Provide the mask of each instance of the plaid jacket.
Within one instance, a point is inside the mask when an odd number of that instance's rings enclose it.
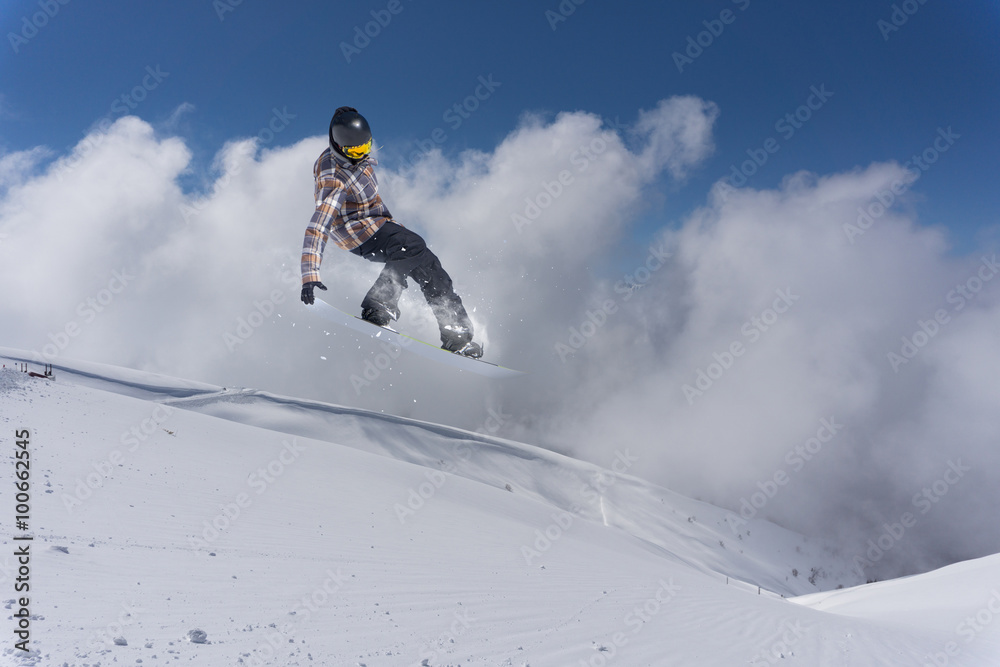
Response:
[[[377,163],[372,157],[366,158],[356,165],[327,147],[317,160],[314,166],[316,209],[305,232],[301,261],[302,283],[320,281],[319,271],[326,243],[331,237],[335,245],[347,250],[354,249],[370,238],[383,224],[391,219],[391,215],[378,194],[378,186],[374,169]]]

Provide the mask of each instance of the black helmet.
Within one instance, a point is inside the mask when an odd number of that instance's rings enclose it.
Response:
[[[371,147],[372,137],[369,125],[365,118],[352,107],[340,107],[335,112],[331,120],[329,131],[330,147],[354,162],[358,162],[369,154]]]

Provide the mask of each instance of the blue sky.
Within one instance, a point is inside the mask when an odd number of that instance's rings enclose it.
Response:
[[[118,118],[126,107],[165,133],[183,137],[195,155],[194,172],[204,171],[227,139],[254,135],[271,122],[275,108],[292,116],[269,145],[281,147],[324,132],[332,110],[341,103],[356,106],[370,119],[388,167],[438,130],[447,156],[468,148],[491,151],[518,123],[523,114],[582,110],[628,124],[663,98],[689,93],[716,103],[722,112],[714,128],[715,154],[680,184],[662,183],[667,201],[654,195],[636,228],[638,235],[678,221],[704,201],[709,187],[774,138],[779,149],[746,182],[752,188],[770,188],[798,169],[827,174],[888,160],[904,161],[932,146],[940,127],[961,136],[915,186],[917,219],[923,224],[949,226],[957,252],[971,252],[995,239],[1000,193],[994,182],[999,143],[1000,13],[996,3],[850,1],[837,3],[748,0],[681,2],[531,2],[479,3],[408,0],[347,3],[210,0],[146,3],[111,0],[99,3],[5,1],[0,23],[5,38],[0,61],[0,148],[7,153],[42,146],[64,154],[103,118]],[[775,124],[808,101],[813,87],[833,93],[794,133]],[[480,77],[495,83],[465,118],[452,110],[481,87]],[[707,45],[699,52],[688,39]]]

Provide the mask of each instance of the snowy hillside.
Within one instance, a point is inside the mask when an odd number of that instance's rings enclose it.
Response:
[[[245,389],[225,388],[84,362],[56,365],[53,378],[33,377],[17,369],[27,354],[0,349],[0,432],[8,465],[0,489],[3,523],[0,585],[8,614],[0,662],[12,665],[294,665],[349,666],[472,665],[550,666],[875,665],[1000,665],[1000,555],[914,577],[839,590],[859,583],[846,555],[763,521],[735,521],[735,514],[643,482],[642,462],[623,440],[608,470],[524,444],[418,421]],[[14,525],[16,452],[30,452],[30,504],[26,528]],[[29,592],[18,592],[18,549],[27,549]],[[26,636],[30,654],[16,649],[18,626]]]

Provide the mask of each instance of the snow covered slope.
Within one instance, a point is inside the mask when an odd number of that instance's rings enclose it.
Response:
[[[606,470],[537,448],[447,427],[249,390],[224,388],[92,364],[57,365],[54,379],[34,378],[12,369],[24,353],[0,349],[0,438],[8,458],[14,459],[18,431],[26,431],[31,463],[31,511],[27,532],[4,520],[0,580],[9,620],[0,662],[15,665],[532,665],[999,665],[1000,564],[990,558],[899,581],[831,592],[840,584],[855,584],[849,564],[827,548],[765,522],[733,523],[733,514],[642,481],[642,464],[623,442]],[[19,601],[15,537],[30,534],[29,655],[14,648]],[[15,514],[14,467],[0,483],[0,506],[9,518]]]

